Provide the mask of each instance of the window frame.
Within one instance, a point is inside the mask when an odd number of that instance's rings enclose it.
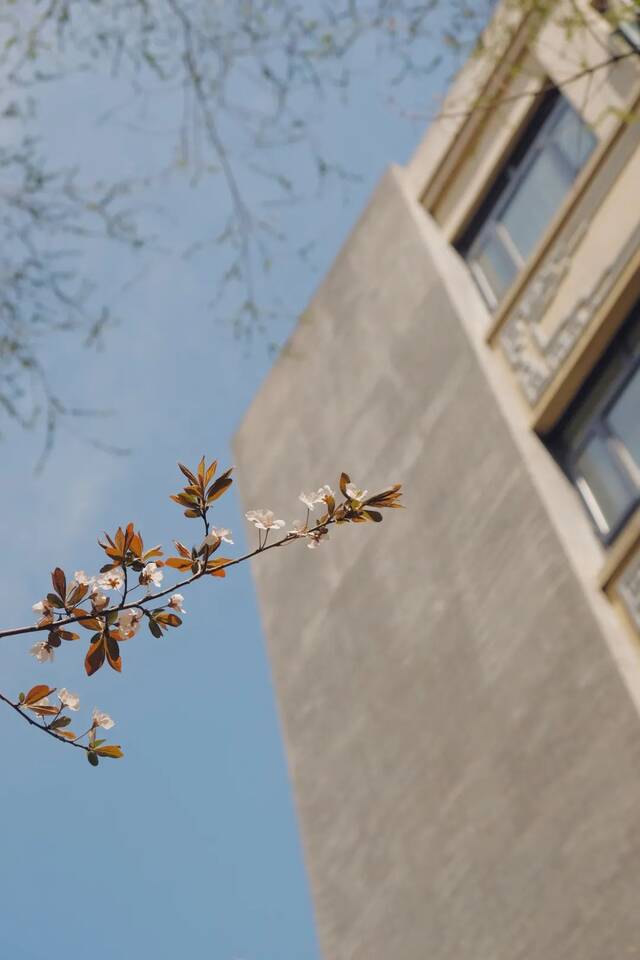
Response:
[[[523,256],[500,218],[521,188],[533,165],[539,158],[552,137],[554,130],[569,110],[577,113],[568,99],[554,86],[545,86],[537,98],[539,101],[530,115],[518,140],[500,169],[485,197],[459,239],[454,245],[459,254],[463,257],[490,311],[496,311],[530,258]],[[478,262],[471,259],[475,248],[480,254],[487,242],[491,243],[496,237],[502,252],[506,254],[515,269],[512,280],[502,294],[497,294]],[[572,170],[567,193],[577,177],[581,166],[578,171]],[[507,234],[507,243],[500,233],[500,228]],[[594,141],[590,153],[598,144],[592,133]],[[589,132],[589,127],[584,123],[585,130]],[[535,246],[544,235],[543,231]]]
[[[640,54],[640,10],[633,0],[617,0],[620,11],[623,15],[619,21],[610,21],[612,28],[612,35],[620,38],[635,51]],[[613,5],[609,0],[591,0],[591,7],[602,16],[607,19]],[[625,8],[629,9],[629,15],[628,19],[624,16]]]
[[[612,450],[611,439],[617,439],[607,424],[609,414],[632,380],[640,371],[640,300],[637,300],[619,330],[554,428],[545,439],[546,445],[576,490],[582,505],[598,538],[607,547],[616,539],[640,505],[640,483],[634,480],[619,454]],[[589,444],[597,437],[610,452],[608,459],[629,491],[629,500],[616,522],[605,531],[598,523],[594,510],[590,507],[582,485],[587,483],[575,466]],[[579,441],[575,446],[569,446],[563,435],[608,368],[617,361],[620,365],[611,382],[597,402],[581,430]],[[636,346],[628,334],[635,328]],[[599,510],[596,498],[591,493],[591,497]]]

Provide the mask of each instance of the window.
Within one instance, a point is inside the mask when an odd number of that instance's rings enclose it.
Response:
[[[596,138],[569,103],[557,90],[553,89],[543,97],[523,135],[458,246],[459,252],[464,256],[483,295],[492,310],[496,307],[527,260],[596,144]]]
[[[609,543],[620,530],[635,508],[640,506],[640,303],[638,303],[596,369],[589,378],[550,439],[550,447],[579,492],[600,537]]]

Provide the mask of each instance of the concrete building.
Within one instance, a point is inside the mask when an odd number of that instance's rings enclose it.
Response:
[[[640,36],[632,7],[624,27],[613,30],[605,4],[560,0],[541,23],[501,5],[487,35],[490,54],[469,61],[408,167],[390,167],[247,415],[235,442],[244,507],[270,506],[290,518],[299,490],[334,482],[342,469],[371,491],[401,480],[407,509],[387,514],[384,524],[340,527],[318,551],[293,546],[254,568],[324,960],[620,960],[640,956],[640,127],[640,61],[632,45]],[[570,30],[560,16],[579,9],[587,22]]]

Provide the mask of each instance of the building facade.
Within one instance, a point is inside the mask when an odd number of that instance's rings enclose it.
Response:
[[[324,959],[329,960],[615,960],[640,956],[640,480],[640,62],[637,11],[613,25],[610,4],[560,0],[544,20],[501,5],[488,29],[485,54],[467,63],[409,165],[389,169],[249,411],[235,439],[241,492],[246,509],[268,505],[289,517],[300,489],[333,482],[342,469],[371,490],[402,481],[407,509],[392,513],[383,524],[345,527],[313,553],[295,545],[254,569]],[[577,9],[584,22],[566,26]]]

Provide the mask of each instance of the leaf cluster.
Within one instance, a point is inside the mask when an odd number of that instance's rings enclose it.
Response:
[[[205,520],[211,504],[221,497],[232,484],[231,474],[233,467],[227,470],[216,479],[214,479],[217,467],[217,460],[212,461],[207,467],[206,461],[203,455],[195,473],[181,463],[177,465],[189,482],[178,494],[171,495],[170,499],[184,507],[184,516],[190,518],[199,518]]]

